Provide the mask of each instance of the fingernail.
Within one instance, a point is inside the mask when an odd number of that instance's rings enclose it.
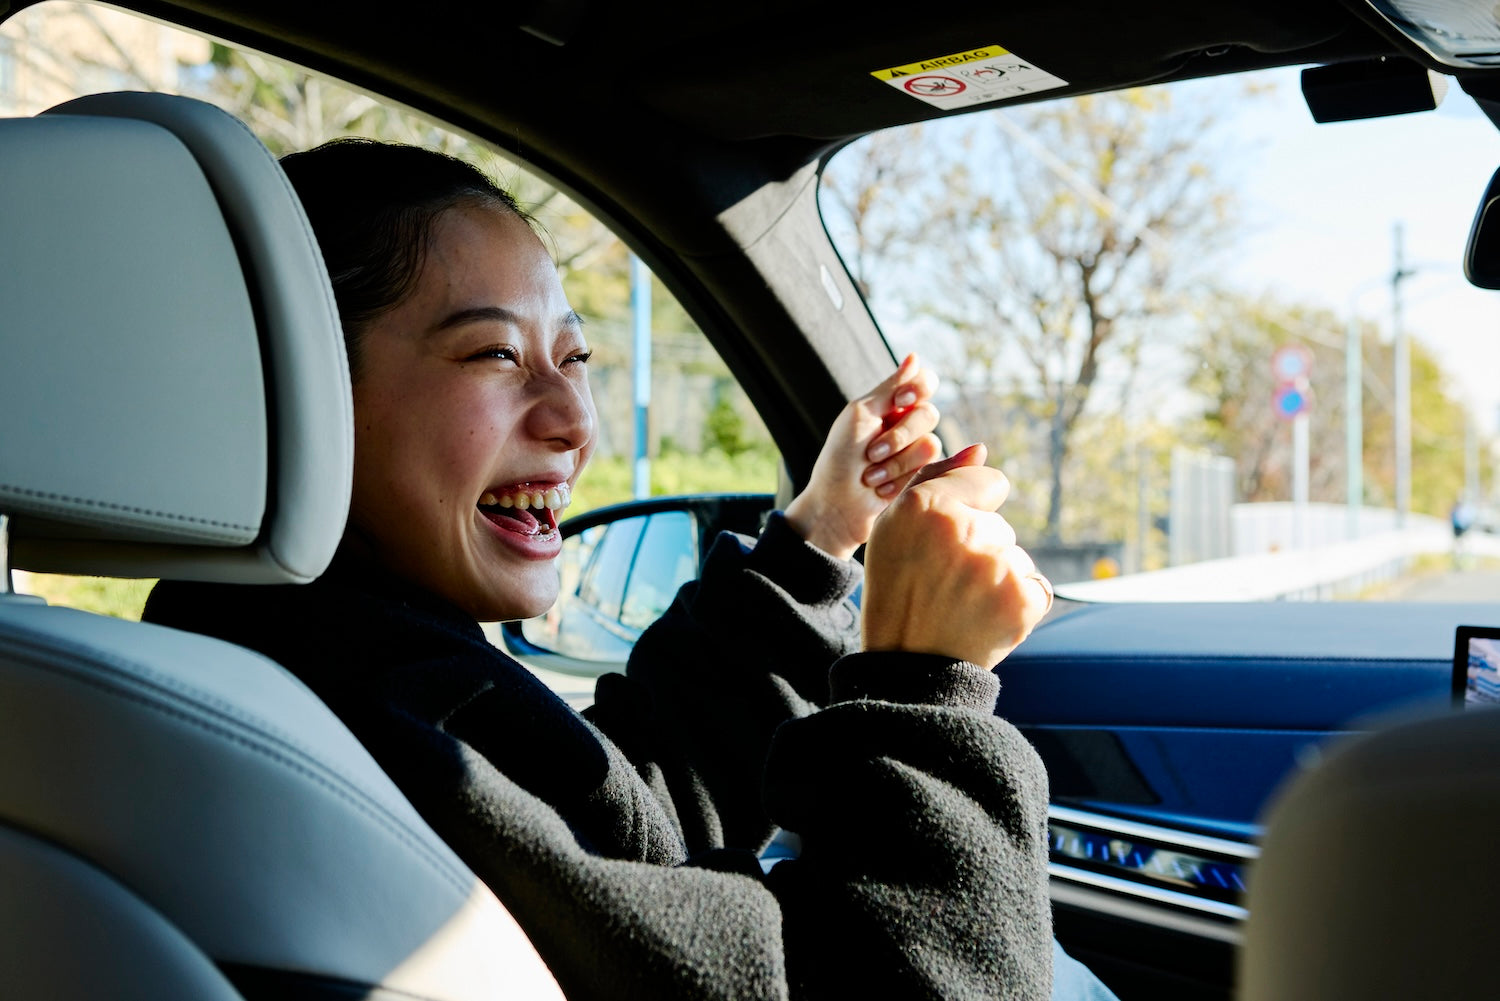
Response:
[[[877,444],[868,451],[868,459],[873,462],[878,462],[886,458],[891,452],[891,445],[885,441]]]
[[[876,488],[875,492],[878,496],[885,497],[891,496],[897,492],[898,488],[897,484],[893,483],[887,483]]]
[[[873,486],[886,480],[889,476],[889,472],[884,467],[878,467],[866,474],[865,481],[868,485]]]
[[[907,389],[897,394],[894,400],[895,407],[908,407],[914,405],[917,400],[917,392]]]
[[[968,461],[969,456],[973,453],[977,453],[986,448],[982,443],[973,443],[953,455],[951,460],[962,463]],[[987,458],[987,452],[984,452],[985,458]]]

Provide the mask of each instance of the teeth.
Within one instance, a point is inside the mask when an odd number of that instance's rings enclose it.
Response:
[[[535,510],[550,509],[557,513],[566,509],[572,504],[571,489],[567,483],[563,482],[544,490],[521,489],[514,494],[497,495],[494,491],[486,491],[479,500],[479,504],[486,507],[495,506],[520,510]]]

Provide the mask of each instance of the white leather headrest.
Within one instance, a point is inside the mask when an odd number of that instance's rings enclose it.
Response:
[[[306,581],[322,572],[336,547],[346,517],[352,470],[352,408],[341,334],[325,269],[300,205],[274,158],[236,119],[205,103],[166,95],[109,93],[72,101],[36,119],[0,120],[0,396],[10,416],[0,440],[0,510],[13,515],[13,565],[31,570],[250,582]]]

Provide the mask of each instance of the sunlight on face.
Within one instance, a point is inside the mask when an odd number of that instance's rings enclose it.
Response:
[[[424,264],[412,294],[369,326],[361,339],[361,364],[354,388],[356,448],[349,535],[386,567],[485,621],[539,615],[555,602],[559,584],[556,561],[562,545],[555,519],[595,446],[596,415],[586,376],[587,345],[547,252],[526,221],[492,203],[468,202],[442,212],[435,220]]]

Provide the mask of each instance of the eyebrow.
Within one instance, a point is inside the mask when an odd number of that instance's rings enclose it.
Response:
[[[521,319],[516,313],[503,307],[495,306],[485,306],[460,310],[448,315],[433,328],[434,333],[445,331],[470,323],[479,322],[497,322],[517,326],[523,325]],[[581,329],[583,325],[583,319],[576,311],[570,310],[561,316],[557,324],[558,328],[570,328]]]

